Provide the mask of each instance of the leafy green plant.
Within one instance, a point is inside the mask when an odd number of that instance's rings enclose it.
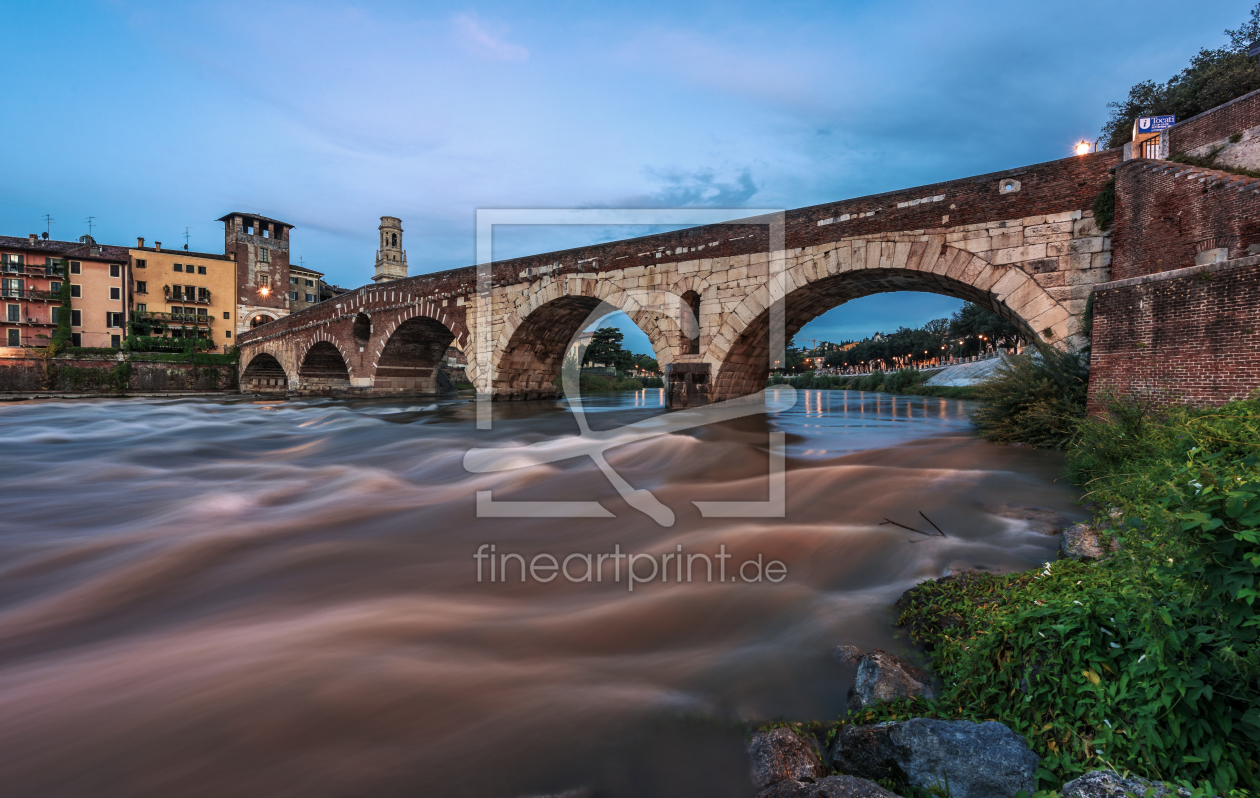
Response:
[[[1115,182],[1114,178],[1106,183],[1094,200],[1092,206],[1094,221],[1100,230],[1107,230],[1113,227],[1115,211]]]
[[[1080,353],[1044,347],[1041,351],[1008,358],[999,365],[993,377],[978,386],[977,397],[982,404],[971,412],[971,418],[981,436],[999,443],[1023,443],[1046,448],[1062,449],[1075,437],[1077,424],[1084,417],[1087,397],[1088,359]]]

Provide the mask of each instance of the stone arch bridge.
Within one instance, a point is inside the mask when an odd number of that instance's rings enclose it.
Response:
[[[436,393],[443,389],[442,366],[451,343],[461,348],[468,359],[467,373],[478,391],[504,400],[555,397],[554,383],[571,340],[599,311],[622,310],[646,333],[668,377],[672,407],[744,396],[765,386],[779,309],[787,337],[820,314],[851,299],[882,292],[909,290],[943,294],[987,305],[1040,341],[1062,346],[1077,336],[1092,286],[1110,279],[1110,238],[1093,223],[1092,204],[1122,156],[1115,150],[912,189],[805,208],[772,215],[419,276],[359,288],[240,335],[240,385],[246,393],[383,395]]]

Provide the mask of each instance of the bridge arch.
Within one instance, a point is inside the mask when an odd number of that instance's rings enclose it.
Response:
[[[914,253],[906,251],[897,259],[891,242],[867,241],[867,246],[888,246],[889,258],[871,260],[866,252],[833,252],[827,256],[798,263],[747,296],[734,312],[727,315],[704,357],[718,368],[710,401],[719,401],[756,392],[765,386],[769,371],[771,285],[779,296],[785,297],[785,333],[788,340],[815,317],[848,301],[873,294],[900,291],[918,291],[945,295],[986,306],[1024,330],[1031,339],[1061,345],[1074,334],[1072,315],[1035,280],[1017,265],[994,266],[975,254],[938,242],[915,242]],[[904,265],[896,267],[899,258]]]
[[[680,326],[674,317],[677,313],[677,298],[671,305],[667,291],[626,290],[610,281],[572,279],[553,283],[520,299],[514,311],[507,315],[491,355],[493,396],[497,399],[515,400],[553,398],[559,394],[553,382],[559,375],[571,341],[585,327],[592,315],[602,309],[610,313],[622,310],[648,337],[656,359],[663,366],[673,361],[680,346]]]
[[[312,337],[298,361],[296,389],[303,393],[329,393],[346,390],[350,387],[353,374],[353,361],[339,341],[323,331],[319,331]]]
[[[441,373],[441,365],[445,358],[448,348],[458,337],[442,314],[427,315],[419,308],[412,308],[404,313],[388,326],[378,340],[373,379],[374,391],[389,393],[438,393],[451,387]]]
[[[290,381],[289,375],[279,359],[269,352],[261,351],[255,353],[247,362],[242,364],[239,381],[242,393],[286,394]]]

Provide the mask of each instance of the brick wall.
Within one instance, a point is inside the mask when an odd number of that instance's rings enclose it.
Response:
[[[1095,297],[1090,389],[1091,410],[1098,411],[1100,397],[1109,392],[1152,400],[1158,405],[1183,403],[1198,406],[1213,406],[1245,397],[1260,387],[1260,257],[1255,256],[1231,262],[1205,265],[1099,285]]]
[[[1230,136],[1260,125],[1260,89],[1179,123],[1168,129],[1169,143],[1169,154],[1175,155],[1207,145],[1225,140]]]
[[[1217,249],[1226,249],[1230,259],[1247,256],[1249,245],[1260,244],[1260,180],[1221,171],[1156,160],[1136,159],[1121,164],[1116,170],[1116,216],[1113,228],[1111,274],[1112,280],[1120,280],[1192,266],[1198,254]]]

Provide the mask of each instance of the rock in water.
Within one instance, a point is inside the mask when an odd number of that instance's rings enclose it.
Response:
[[[1003,724],[992,721],[978,724],[967,721],[946,721],[916,718],[909,721],[844,727],[837,736],[831,752],[832,763],[837,769],[874,780],[889,778],[916,788],[947,787],[952,798],[1013,798],[1021,789],[1031,794],[1036,788],[1035,778],[1039,757],[1029,749],[1024,740]]]
[[[820,780],[827,772],[812,744],[789,729],[780,727],[772,730],[755,734],[750,742],[749,751],[752,761],[752,777],[757,788],[761,789],[782,781]]]
[[[888,701],[903,697],[920,696],[932,699],[936,694],[928,674],[905,659],[878,649],[864,655],[857,649],[851,646],[842,646],[835,649],[833,656],[843,662],[849,663],[857,662],[858,670],[854,685],[848,693],[848,710],[856,711],[880,701]]]
[[[831,776],[812,782],[806,782],[791,780],[780,781],[759,793],[757,798],[899,798],[901,797],[868,780],[850,776]]]
[[[1175,788],[1135,777],[1123,777],[1113,771],[1105,770],[1093,771],[1063,785],[1060,789],[1060,794],[1065,798],[1124,798],[1128,794],[1144,796],[1148,789],[1154,788],[1153,798],[1167,798],[1175,791],[1178,798],[1189,798],[1191,792],[1183,788]]]

